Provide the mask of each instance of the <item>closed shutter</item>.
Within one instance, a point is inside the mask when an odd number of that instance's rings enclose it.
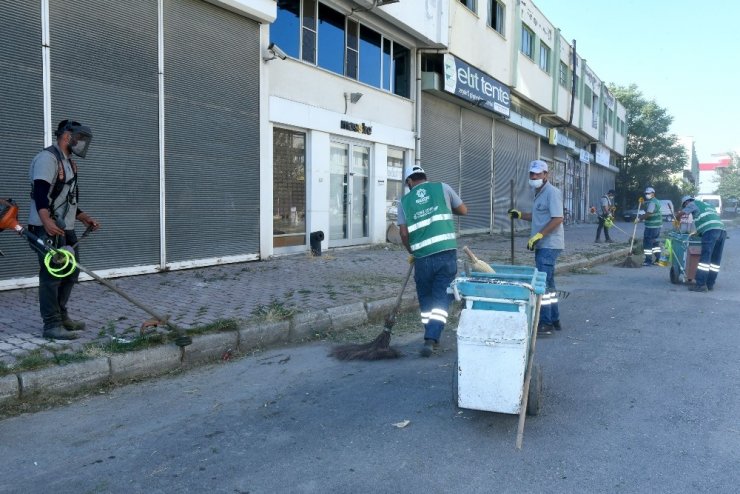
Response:
[[[12,197],[20,206],[19,222],[26,225],[28,213],[30,184],[28,177],[30,161],[43,147],[43,115],[41,25],[40,2],[7,2],[0,2],[0,31],[3,42],[0,51],[0,92],[2,100],[0,107],[0,168],[2,175],[0,182],[0,198]],[[34,276],[38,273],[38,264],[28,244],[11,231],[0,232],[0,248],[6,256],[0,259],[0,280]]]
[[[589,192],[588,203],[589,207],[594,206],[598,211],[601,197],[609,190],[615,188],[616,173],[598,164],[592,163],[588,167],[590,176],[588,177],[589,187]],[[622,211],[636,207],[636,204],[632,205],[627,204],[621,207]]]
[[[540,152],[540,159],[547,160],[545,161],[551,162],[554,160],[555,152],[555,146],[550,146],[544,139],[541,143]]]
[[[528,184],[528,165],[532,160],[537,159],[537,137],[496,121],[495,132],[494,161],[494,230],[507,232],[510,228],[510,221],[507,212],[510,207],[511,187],[511,180],[514,180],[514,203],[516,208],[530,212],[533,198],[532,191]],[[516,229],[527,229],[530,225],[520,220],[514,223]]]
[[[511,180],[514,179],[515,201],[516,207],[522,208],[522,203],[519,199],[520,192],[526,185],[526,178],[517,176],[517,171],[521,168],[521,164],[517,162],[518,156],[517,130],[499,122],[495,122],[494,168],[494,230],[501,231],[510,229],[510,222],[507,212],[510,207]]]
[[[259,249],[259,171],[260,155],[259,126],[259,23],[199,0],[166,0],[164,4],[166,191],[167,260],[171,262],[230,255],[258,253]]]
[[[491,212],[492,162],[492,119],[466,109],[462,109],[462,157],[460,194],[468,208],[468,214],[460,218],[460,224],[461,232],[473,232],[490,231]]]
[[[154,264],[159,261],[159,198],[157,42],[157,3],[147,0],[128,0],[124,2],[100,2],[96,0],[69,0],[64,2],[50,2],[51,79],[52,125],[54,131],[60,120],[68,118],[77,120],[92,128],[93,139],[86,158],[77,160],[79,167],[80,207],[100,221],[103,227],[81,244],[83,265],[95,269]]]
[[[460,107],[453,104],[423,93],[422,98],[421,149],[421,166],[426,171],[430,181],[438,181],[447,183],[455,190],[459,192],[460,188]]]

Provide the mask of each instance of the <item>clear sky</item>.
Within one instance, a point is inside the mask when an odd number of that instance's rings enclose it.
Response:
[[[635,83],[647,99],[653,99],[674,118],[671,131],[680,136],[693,136],[699,162],[715,161],[711,154],[740,150],[740,59],[740,0],[721,0],[700,2],[685,0],[534,0],[532,1],[570,44],[575,38],[577,51],[602,81],[624,86]]]

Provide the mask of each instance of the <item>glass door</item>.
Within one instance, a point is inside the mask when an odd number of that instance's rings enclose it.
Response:
[[[360,244],[369,241],[369,192],[370,146],[338,142],[332,142],[330,153],[330,208],[329,212],[331,245],[336,246]]]

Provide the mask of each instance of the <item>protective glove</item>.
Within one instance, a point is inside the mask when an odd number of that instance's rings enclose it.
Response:
[[[531,251],[535,251],[535,246],[544,236],[540,233],[536,234],[530,238],[527,244],[527,249]]]
[[[410,264],[414,264],[415,260],[415,257],[413,255],[409,255],[408,259],[408,263]]]
[[[520,219],[522,218],[522,214],[521,211],[513,208],[508,210],[508,215],[513,219]]]

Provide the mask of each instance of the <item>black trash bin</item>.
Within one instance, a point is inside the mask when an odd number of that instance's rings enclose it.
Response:
[[[310,233],[310,246],[312,255],[317,256],[321,256],[322,252],[321,251],[321,243],[324,239],[324,231],[316,231]]]

